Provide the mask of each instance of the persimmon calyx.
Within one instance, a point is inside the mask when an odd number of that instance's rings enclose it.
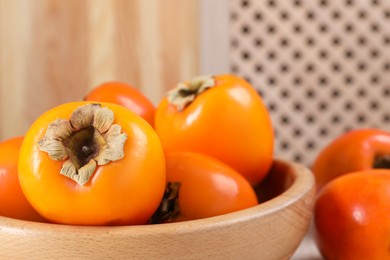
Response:
[[[178,182],[169,182],[166,184],[166,188],[163,197],[160,204],[158,208],[150,219],[151,224],[158,224],[170,221],[176,217],[180,214],[179,201],[179,197],[180,183]]]
[[[388,154],[377,154],[376,156],[375,154],[374,161],[372,167],[376,169],[390,169],[390,155]]]
[[[185,107],[186,107],[199,95],[208,89],[215,86],[215,80],[213,76],[206,75],[208,76],[203,76],[197,77],[186,82],[182,82],[178,84],[175,88],[168,92],[167,98],[169,103],[175,106],[178,111],[183,111]]]
[[[57,119],[49,124],[44,137],[37,143],[40,150],[47,153],[50,159],[57,161],[67,160],[63,164],[60,173],[76,181],[79,185],[83,185],[88,182],[98,165],[104,165],[110,162],[119,160],[124,157],[124,145],[127,139],[127,135],[121,132],[121,127],[117,124],[113,124],[114,120],[114,113],[106,107],[101,107],[100,104],[89,104],[79,107],[72,112],[69,120],[63,119]]]

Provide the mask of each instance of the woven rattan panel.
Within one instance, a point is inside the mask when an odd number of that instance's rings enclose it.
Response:
[[[276,134],[275,155],[310,165],[320,150],[331,140],[347,130],[365,127],[375,127],[390,130],[390,0],[230,0],[230,61],[231,71],[248,79],[260,92],[271,114]]]

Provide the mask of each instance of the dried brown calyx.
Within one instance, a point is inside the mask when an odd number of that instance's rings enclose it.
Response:
[[[158,208],[150,219],[150,223],[153,224],[158,224],[172,221],[172,220],[180,214],[179,201],[179,195],[180,183],[176,182],[168,182],[166,186],[165,192]]]
[[[390,169],[390,155],[388,154],[379,154],[374,157],[373,168],[378,169]]]
[[[101,107],[100,104],[88,104],[79,107],[73,111],[69,120],[61,119],[57,119],[49,124],[45,136],[39,141],[38,145],[40,150],[48,153],[48,155],[52,160],[59,161],[66,160],[63,164],[60,173],[76,181],[79,185],[83,185],[87,183],[98,165],[104,165],[112,161],[117,161],[124,157],[124,152],[123,148],[128,136],[121,132],[121,127],[117,124],[113,124],[114,118],[114,113],[106,107]]]
[[[179,83],[176,88],[175,88],[169,92],[167,98],[170,104],[172,104],[176,107],[178,111],[183,111],[185,107],[186,107],[199,95],[208,89],[215,86],[215,80],[213,76],[202,76],[195,78],[183,83]]]

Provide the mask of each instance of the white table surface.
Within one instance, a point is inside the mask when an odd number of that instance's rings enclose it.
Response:
[[[313,234],[313,225],[311,224],[308,232],[304,239],[291,259],[292,260],[322,260],[321,254],[320,254],[314,241]]]

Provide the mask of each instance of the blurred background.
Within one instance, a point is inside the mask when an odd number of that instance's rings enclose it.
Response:
[[[106,81],[113,80],[124,81],[138,88],[156,104],[167,90],[175,86],[178,82],[200,74],[234,73],[244,77],[259,91],[270,111],[277,136],[276,140],[275,155],[309,165],[322,147],[341,133],[355,128],[374,127],[390,130],[390,1],[386,0],[199,0],[48,0],[0,0],[0,140],[24,133],[37,116],[51,107],[68,101],[81,100],[88,90]]]
[[[36,117],[51,107],[68,101],[81,100],[86,94],[88,90],[106,81],[113,80],[124,81],[138,88],[156,104],[167,88],[172,88],[179,80],[197,75],[199,71],[198,1],[194,0],[185,1],[177,0],[164,1],[160,0],[71,0],[67,1],[55,0],[0,0],[0,139],[23,134]]]

